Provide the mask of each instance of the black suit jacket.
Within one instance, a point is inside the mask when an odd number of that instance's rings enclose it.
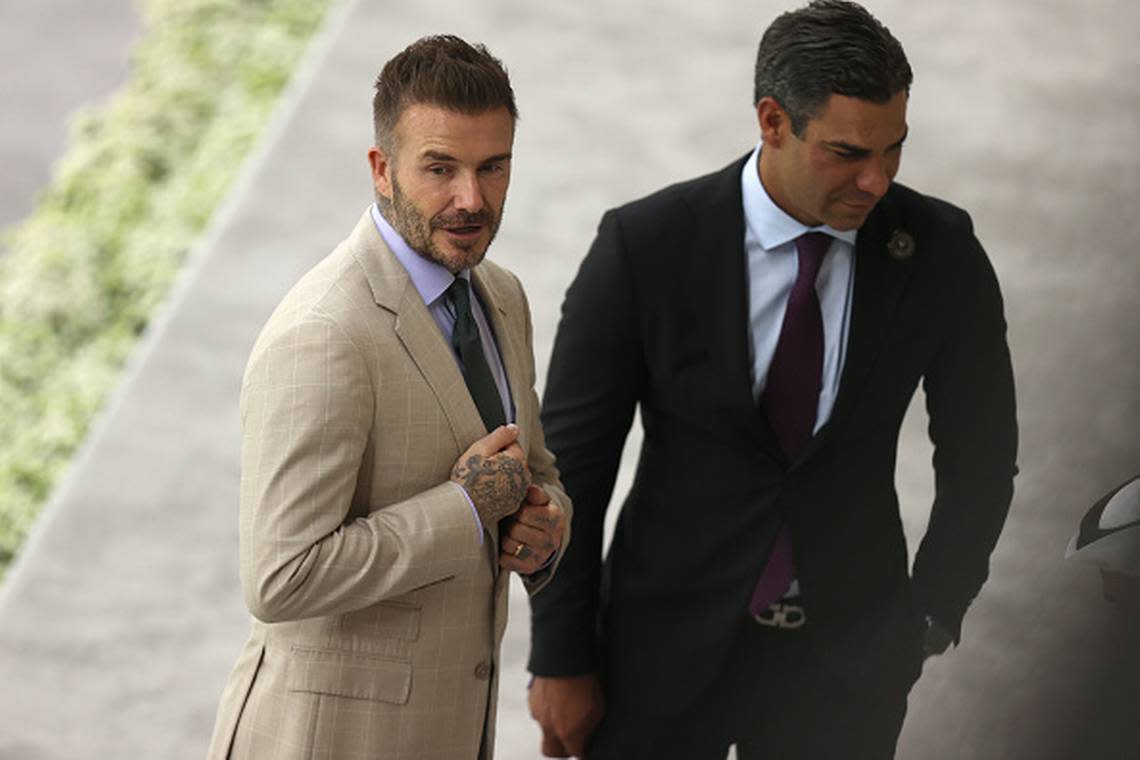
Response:
[[[811,641],[836,671],[857,678],[873,677],[901,656],[915,674],[921,662],[922,614],[930,613],[957,633],[964,613],[981,586],[1011,498],[1017,437],[1012,379],[999,286],[966,212],[895,183],[858,232],[850,332],[838,396],[829,420],[797,461],[786,462],[765,416],[752,399],[748,337],[748,295],[739,160],[719,172],[671,187],[605,214],[596,239],[566,296],[544,397],[543,426],[574,508],[573,536],[557,576],[542,594],[533,598],[531,671],[542,676],[604,672],[609,713],[626,708],[664,714],[686,703],[722,667],[725,648],[736,634],[781,519],[789,526]],[[920,380],[924,387],[935,449],[936,499],[911,582],[894,481],[897,439],[904,414]],[[640,408],[645,437],[633,486],[624,503],[611,549],[601,564],[603,519],[635,407]],[[913,238],[913,255],[899,258],[888,244],[899,230]]]

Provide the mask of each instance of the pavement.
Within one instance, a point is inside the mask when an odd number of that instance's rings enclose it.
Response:
[[[138,33],[139,22],[130,0],[98,0],[90,3],[79,0],[0,0],[0,111],[3,115],[0,139],[0,229],[25,217],[33,209],[37,193],[48,184],[55,161],[67,144],[70,115],[81,106],[96,105],[126,80],[129,72],[129,46]]]
[[[383,61],[421,34],[446,31],[486,43],[509,67],[521,110],[509,207],[491,257],[517,272],[532,298],[541,385],[561,299],[605,209],[666,184],[720,167],[749,149],[757,138],[750,104],[752,59],[761,29],[786,5],[777,2],[641,0],[605,4],[438,0],[399,4],[348,0],[331,14],[234,189],[194,251],[185,272],[134,356],[123,381],[0,590],[0,713],[0,760],[99,758],[199,758],[205,751],[220,690],[249,628],[237,571],[238,389],[246,356],[261,325],[289,285],[345,235],[372,197],[366,165],[371,83]],[[1140,8],[1123,0],[1078,4],[1049,0],[880,1],[867,4],[903,40],[916,73],[902,181],[968,208],[1003,284],[1018,386],[1022,449],[1015,502],[984,588],[967,618],[961,647],[929,663],[911,698],[898,758],[1136,758],[1135,716],[1140,712],[1140,620],[1103,598],[1095,568],[1063,561],[1064,547],[1084,512],[1104,493],[1140,471],[1140,260],[1140,156],[1134,148],[1140,105],[1140,56],[1133,40]],[[517,584],[504,650],[497,758],[537,758],[537,734],[525,712],[526,602]],[[897,474],[907,534],[917,542],[927,519],[932,488],[920,395],[904,427]],[[25,27],[57,51],[73,50],[67,34],[123,44],[123,28],[60,23],[47,35],[13,1],[0,3],[1,49]],[[14,92],[25,69],[0,66],[0,93]],[[30,115],[0,125],[5,157],[17,122],[40,118]],[[8,186],[1,187],[0,207],[28,208]],[[63,117],[45,112],[45,131]],[[627,460],[618,487],[630,482]]]

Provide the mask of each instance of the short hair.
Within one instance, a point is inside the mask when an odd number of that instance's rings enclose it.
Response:
[[[801,137],[809,121],[816,116],[833,93],[882,104],[911,86],[913,75],[902,46],[886,27],[860,5],[844,0],[814,0],[806,6],[783,14],[774,20],[763,35],[759,45],[755,69],[753,105],[768,96],[774,98],[789,115],[793,133]]]
[[[373,116],[376,144],[387,149],[393,148],[394,129],[404,109],[413,104],[431,104],[465,114],[478,114],[504,106],[515,121],[518,115],[508,75],[502,63],[481,44],[472,45],[454,35],[435,35],[424,37],[414,42],[386,63],[376,80],[373,102]]]

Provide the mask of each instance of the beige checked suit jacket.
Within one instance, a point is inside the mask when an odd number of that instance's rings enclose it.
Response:
[[[367,211],[349,238],[299,281],[277,308],[257,340],[246,371],[241,400],[243,434],[240,515],[241,576],[253,629],[224,690],[209,753],[211,759],[423,760],[492,757],[499,646],[507,619],[508,574],[497,572],[497,530],[479,531],[469,502],[448,476],[458,456],[486,432],[449,346],[402,266],[382,241]],[[570,508],[539,426],[528,303],[515,276],[486,261],[473,270],[472,281],[496,334],[532,476],[568,514]],[[558,563],[525,582],[531,594],[541,589]]]

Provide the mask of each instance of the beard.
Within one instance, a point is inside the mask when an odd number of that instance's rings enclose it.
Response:
[[[378,195],[379,206],[385,217],[413,251],[425,258],[444,267],[453,274],[473,267],[481,262],[499,227],[501,216],[486,208],[474,213],[458,210],[438,214],[430,218],[425,217],[414,204],[402,191],[394,176],[392,182],[393,197],[391,201]],[[485,243],[481,238],[468,242],[448,241],[446,248],[437,244],[433,237],[434,231],[479,224],[489,232]]]

